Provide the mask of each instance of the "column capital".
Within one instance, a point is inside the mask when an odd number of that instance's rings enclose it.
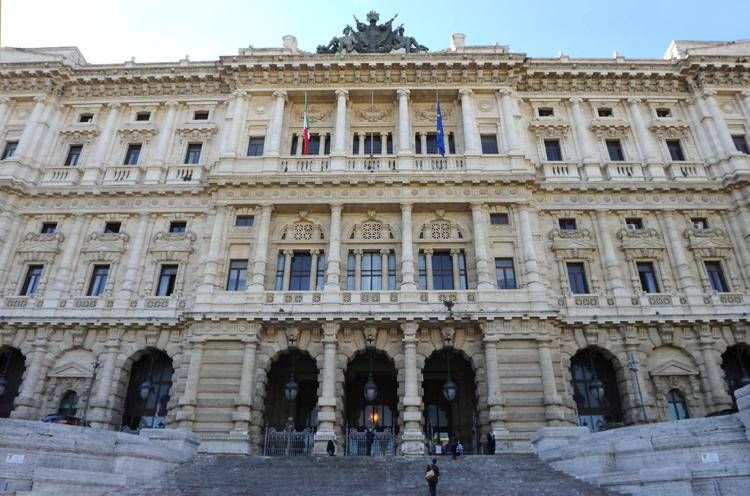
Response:
[[[456,255],[460,254],[461,250],[462,249],[456,248],[451,248],[450,250],[450,254],[452,255]]]
[[[342,212],[343,208],[343,203],[339,202],[334,202],[329,204],[329,208],[330,208],[332,213],[336,212],[336,213],[340,214]]]
[[[381,255],[388,255],[390,253],[390,249],[384,248],[383,248],[379,250],[379,251]]]
[[[470,207],[473,213],[476,210],[482,211],[487,205],[483,202],[470,202]]]
[[[11,98],[6,97],[2,96],[4,97],[0,97],[0,105],[3,104],[8,104],[11,102]]]
[[[416,343],[417,339],[417,333],[419,326],[417,322],[401,322],[401,328],[403,335],[403,341],[406,343]]]
[[[581,97],[578,97],[577,96],[569,98],[569,102],[575,106],[579,105],[585,100]]]
[[[630,97],[625,100],[631,105],[631,106],[640,104],[642,100],[638,97]]]
[[[311,256],[312,255],[318,256],[320,254],[321,250],[319,249],[311,249],[310,252]]]
[[[323,343],[335,343],[336,341],[337,334],[341,326],[340,322],[325,322],[320,325],[323,331],[323,337],[322,339]]]
[[[402,212],[407,211],[411,212],[413,205],[413,203],[409,202],[401,202],[400,205]]]
[[[469,88],[460,88],[458,91],[459,95],[464,96],[469,96],[473,95],[473,90]]]
[[[241,89],[235,89],[231,94],[232,98],[242,98],[248,95],[248,94],[247,90]]]
[[[510,87],[502,87],[497,90],[498,95],[502,97],[511,96],[513,93],[513,89]]]
[[[285,102],[288,98],[287,92],[284,90],[275,90],[272,94],[274,98],[279,99],[283,99]]]
[[[717,92],[715,89],[706,88],[701,91],[701,95],[704,97],[708,98],[716,96]]]
[[[270,204],[261,204],[260,207],[262,213],[269,213],[273,211],[274,207],[274,205]]]
[[[181,102],[180,102],[176,100],[169,100],[163,103],[163,105],[169,109],[175,109],[180,106]]]
[[[363,250],[360,248],[356,248],[358,249],[354,249],[353,252],[356,256],[361,256],[363,254]]]
[[[253,343],[257,344],[259,336],[262,330],[262,323],[253,322],[248,324],[246,333],[241,337],[242,342],[246,343]]]
[[[425,255],[432,255],[434,250],[432,249],[434,248],[424,248],[426,249],[422,250]]]
[[[283,252],[284,255],[287,256],[292,256],[294,252],[292,249],[284,249]]]
[[[744,89],[740,91],[740,95],[744,98],[746,99],[750,98],[750,89]]]
[[[480,321],[479,326],[483,334],[483,340],[487,342],[495,342],[499,340],[498,334],[500,329],[500,323],[493,320],[481,322]]]
[[[342,98],[347,101],[349,95],[349,91],[346,89],[336,89],[334,92],[336,96],[340,99]]]
[[[35,103],[40,103],[45,104],[49,102],[50,102],[51,98],[47,95],[38,95],[32,98]]]
[[[410,89],[400,88],[396,90],[397,95],[400,97],[404,97],[408,98],[410,95]]]
[[[114,112],[118,111],[127,107],[127,104],[120,102],[109,102],[104,105],[110,112]]]

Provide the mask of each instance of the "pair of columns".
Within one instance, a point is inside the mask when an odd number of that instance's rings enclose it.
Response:
[[[364,253],[362,249],[355,249],[353,252],[355,261],[354,272],[354,291],[361,291],[362,269],[362,257]],[[379,253],[381,261],[381,271],[380,275],[381,281],[381,290],[394,289],[388,287],[388,257],[391,250],[385,249],[380,249]]]

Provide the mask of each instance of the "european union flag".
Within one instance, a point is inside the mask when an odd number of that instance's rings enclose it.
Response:
[[[440,110],[439,96],[436,95],[437,100],[436,109],[437,114],[436,119],[436,147],[439,154],[443,157],[445,157],[445,144],[441,108]]]

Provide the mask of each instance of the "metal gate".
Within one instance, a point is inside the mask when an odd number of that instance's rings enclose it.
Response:
[[[396,451],[396,437],[389,427],[381,431],[377,431],[373,433],[373,439],[370,452],[370,456],[384,456],[395,455]],[[345,454],[352,456],[367,456],[367,431],[359,431],[355,428],[351,428],[346,432],[345,447]]]
[[[312,452],[314,441],[314,433],[309,427],[302,431],[286,430],[279,431],[272,427],[268,427],[266,431],[264,447],[264,456],[309,456]]]

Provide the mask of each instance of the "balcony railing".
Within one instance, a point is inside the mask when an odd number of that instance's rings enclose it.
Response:
[[[642,166],[640,163],[626,162],[611,162],[606,164],[606,173],[608,179],[616,181],[640,181],[645,179]]]
[[[299,157],[280,158],[279,165],[279,172],[284,173],[305,173],[324,172],[330,169],[330,157]]]
[[[668,170],[670,178],[676,180],[706,180],[708,177],[704,164],[695,162],[674,162],[669,165]]]
[[[370,157],[352,157],[347,160],[347,171],[353,171],[378,172],[392,172],[397,170],[397,162],[395,156],[374,156]]]
[[[42,179],[42,185],[51,186],[68,186],[77,184],[80,180],[81,174],[81,169],[69,166],[62,167],[54,167],[45,169]]]
[[[185,164],[181,165],[168,167],[166,182],[169,184],[198,184],[203,181],[205,174],[205,169],[203,165],[192,165]]]
[[[111,167],[107,167],[102,184],[109,185],[134,185],[140,183],[142,172],[141,168],[137,166],[115,166]]]
[[[545,162],[543,165],[544,174],[546,179],[552,181],[576,181],[580,180],[580,175],[577,162]]]
[[[450,170],[454,171],[461,170],[465,170],[466,167],[464,158],[459,156],[453,156],[443,157],[439,155],[432,156],[419,156],[415,157],[415,169],[418,170],[430,171],[428,170],[437,171]]]

